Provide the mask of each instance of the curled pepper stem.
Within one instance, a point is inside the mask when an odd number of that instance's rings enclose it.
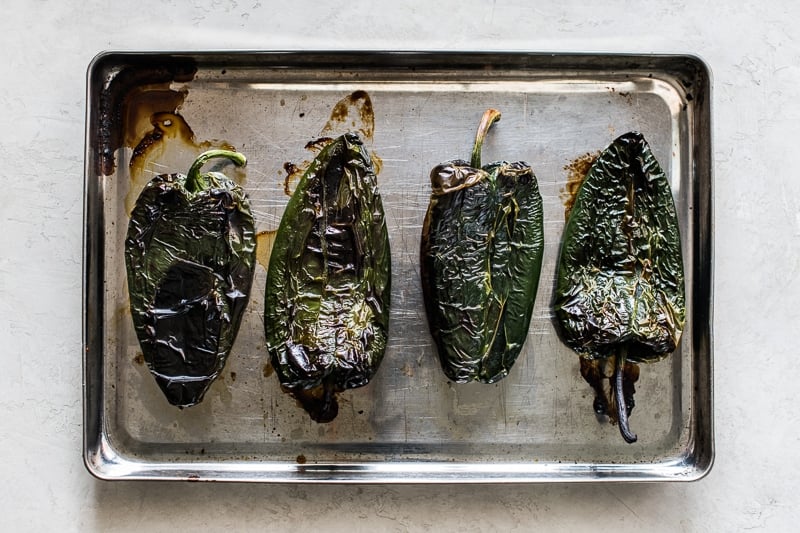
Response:
[[[207,151],[199,155],[195,160],[188,171],[186,183],[186,189],[192,192],[198,192],[207,186],[201,178],[200,170],[208,161],[218,158],[225,158],[233,162],[235,165],[240,167],[246,165],[246,158],[243,154],[234,151],[219,149]]]
[[[471,166],[474,168],[481,168],[481,151],[484,140],[491,126],[501,118],[501,113],[495,109],[489,109],[484,112],[476,134],[476,137],[471,157]]]
[[[627,405],[625,400],[623,382],[624,384],[624,370],[627,354],[627,347],[623,346],[620,350],[615,359],[614,388],[618,419],[619,429],[622,437],[628,443],[633,443],[637,441],[638,436],[631,431],[629,426]]]

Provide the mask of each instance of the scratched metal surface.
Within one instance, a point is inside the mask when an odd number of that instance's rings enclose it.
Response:
[[[158,63],[167,54],[150,54],[140,63],[125,54],[107,55],[90,68],[86,190],[85,402],[86,462],[91,472],[103,478],[204,479],[264,481],[528,481],[696,479],[709,470],[713,454],[710,311],[711,307],[711,195],[708,74],[701,62],[686,57],[386,54],[194,54],[198,73],[189,81],[169,84],[185,96],[178,112],[195,134],[189,143],[170,139],[139,168],[129,165],[133,145],[116,149],[117,169],[107,177],[95,171],[94,130],[102,84],[122,66]],[[335,105],[356,91],[366,91],[374,109],[374,133],[364,141],[382,163],[379,178],[392,246],[392,298],[390,340],[382,366],[369,386],[340,394],[340,413],[332,424],[315,424],[280,387],[267,365],[262,319],[266,258],[257,266],[253,291],[239,335],[224,372],[198,406],[181,410],[169,406],[141,360],[128,308],[123,249],[129,207],[145,177],[164,172],[185,172],[201,144],[229,143],[248,156],[247,170],[236,175],[249,193],[259,232],[275,230],[288,198],[284,190],[287,161],[301,166],[315,155],[305,144],[323,135],[370,127],[352,107],[344,122],[331,121]],[[578,373],[578,357],[560,342],[553,325],[550,301],[564,214],[564,196],[569,164],[586,153],[596,153],[617,136],[629,130],[642,131],[670,177],[681,224],[687,281],[688,320],[680,348],[669,359],[642,367],[631,425],[640,438],[633,446],[624,443],[615,427],[597,420],[592,410],[593,393]],[[421,225],[430,194],[429,171],[437,162],[468,157],[480,115],[490,106],[503,112],[484,145],[483,160],[525,160],[533,166],[544,199],[545,247],[540,287],[526,344],[510,375],[494,385],[449,383],[441,372],[424,316],[418,259]],[[143,83],[130,89],[138,95],[164,89]],[[144,136],[149,123],[136,130]]]

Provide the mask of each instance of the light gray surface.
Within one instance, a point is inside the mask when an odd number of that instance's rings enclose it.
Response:
[[[800,50],[794,36],[800,9],[794,2],[732,3],[665,1],[646,10],[631,2],[608,2],[585,8],[585,2],[564,1],[548,6],[519,2],[394,3],[368,8],[353,4],[325,6],[295,2],[278,9],[265,2],[197,2],[183,8],[144,1],[126,8],[102,1],[78,4],[12,1],[0,21],[2,64],[0,154],[4,163],[0,271],[3,360],[0,439],[3,523],[11,530],[169,530],[179,523],[186,528],[232,529],[282,527],[357,531],[419,529],[571,531],[613,526],[624,530],[703,531],[746,529],[792,530],[800,518],[794,493],[800,460],[794,364],[800,254],[800,186],[791,160],[798,137]],[[715,389],[716,465],[708,477],[694,484],[545,486],[298,486],[126,483],[103,483],[88,476],[81,462],[80,315],[82,185],[85,67],[97,51],[109,49],[316,48],[521,49],[555,51],[681,52],[700,54],[710,65],[714,77],[715,233]]]

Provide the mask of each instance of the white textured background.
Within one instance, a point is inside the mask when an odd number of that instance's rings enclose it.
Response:
[[[800,418],[798,414],[798,302],[800,296],[800,185],[796,157],[800,143],[800,4],[792,0],[759,2],[528,0],[405,2],[322,2],[247,0],[82,1],[0,0],[0,155],[3,192],[0,205],[0,531],[23,531],[326,530],[341,531],[412,530],[515,531],[673,531],[796,530],[800,521]],[[708,477],[693,484],[642,485],[440,486],[283,486],[216,484],[105,483],[88,475],[81,461],[81,255],[85,72],[92,57],[101,50],[245,49],[509,49],[547,51],[679,52],[701,55],[712,68],[715,187],[715,385],[716,465]]]

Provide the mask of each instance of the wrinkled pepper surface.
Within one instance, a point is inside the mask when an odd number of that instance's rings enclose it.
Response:
[[[223,368],[233,345],[249,296],[255,264],[255,240],[254,223],[247,196],[241,187],[220,172],[200,173],[201,167],[211,159],[224,158],[241,167],[247,161],[242,154],[223,150],[213,150],[200,154],[186,174],[158,175],[147,184],[138,198],[131,215],[125,245],[125,252],[131,311],[136,332],[147,366],[170,403],[182,407],[197,404]]]
[[[284,390],[294,396],[316,422],[331,422],[338,414],[337,393],[366,385],[376,372],[384,354],[388,336],[391,268],[389,239],[376,176],[369,156],[359,137],[352,132],[333,140],[319,153],[302,177],[286,208],[277,232],[268,267],[265,304],[265,328],[267,345],[272,365]]]
[[[492,109],[484,114],[477,133],[471,161],[456,160],[437,165],[431,172],[432,194],[423,225],[421,248],[421,270],[424,298],[429,327],[436,344],[441,365],[448,378],[457,383],[476,381],[492,384],[506,376],[520,353],[527,334],[538,287],[544,243],[542,198],[532,168],[523,162],[494,162],[481,167],[480,157],[483,140],[491,125],[500,118],[500,113]]]
[[[554,307],[562,338],[581,358],[581,375],[595,390],[594,410],[618,423],[622,437],[628,442],[635,442],[637,437],[629,428],[628,418],[634,406],[634,384],[640,372],[637,363],[655,362],[676,350],[685,321],[685,291],[680,237],[676,210],[667,177],[655,158],[648,144],[640,133],[632,132],[618,137],[604,150],[591,168],[579,190],[564,232],[558,268]],[[603,388],[608,379],[609,391]]]

